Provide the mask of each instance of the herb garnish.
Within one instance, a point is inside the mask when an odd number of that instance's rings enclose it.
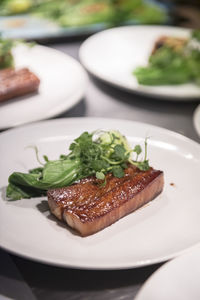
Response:
[[[5,39],[0,37],[0,69],[10,68],[14,68],[14,58],[11,50],[19,44],[25,44],[31,47],[35,45],[36,44],[32,42],[30,43],[26,43],[25,41],[21,40]]]
[[[118,131],[113,131],[97,132],[98,131],[92,133],[84,132],[77,138],[72,143],[69,148],[70,152],[68,155],[60,155],[59,160],[50,161],[47,156],[43,156],[44,160],[44,164],[40,167],[31,170],[27,173],[15,172],[9,176],[9,184],[7,188],[7,197],[14,201],[23,198],[28,198],[36,196],[45,195],[48,189],[66,186],[70,185],[76,181],[91,175],[95,176],[105,185],[105,176],[109,171],[116,177],[120,178],[124,176],[124,169],[127,167],[128,163],[132,164],[144,171],[149,169],[149,165],[147,157],[147,138],[145,141],[145,151],[143,160],[139,160],[139,157],[142,152],[142,149],[140,145],[136,145],[133,150],[131,149],[125,137],[121,135]],[[132,154],[135,154],[135,159],[131,159]],[[36,147],[36,156],[38,159],[38,153]]]

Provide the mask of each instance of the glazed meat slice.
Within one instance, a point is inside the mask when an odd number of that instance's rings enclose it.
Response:
[[[100,181],[94,177],[88,177],[83,179],[78,183],[72,185],[68,187],[53,189],[49,190],[47,194],[48,196],[48,201],[51,211],[58,219],[63,220],[63,214],[65,209],[75,209],[81,206],[81,207],[86,206],[92,203],[97,199],[112,189],[126,180],[130,177],[134,176],[138,171],[135,167],[131,166],[125,170],[125,176],[119,179],[109,174],[106,175],[106,185],[102,187]]]
[[[40,82],[39,78],[27,68],[23,68],[23,69],[16,70],[12,69],[5,69],[0,71],[0,102],[20,96],[35,92],[38,90]]]
[[[103,188],[97,179],[93,177],[88,178],[68,187],[57,189],[48,190],[48,201],[51,212],[61,220],[63,220],[71,227],[78,231],[83,236],[87,236],[99,231],[108,226],[152,200],[161,193],[164,185],[164,179],[163,172],[152,168],[147,171],[141,171],[134,167],[130,166],[126,170],[124,178],[117,178],[110,174],[106,175],[106,184]]]

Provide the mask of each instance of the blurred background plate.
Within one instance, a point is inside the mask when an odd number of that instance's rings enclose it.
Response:
[[[13,99],[0,103],[0,129],[4,129],[15,126],[52,117],[68,110],[81,100],[84,95],[86,86],[87,76],[83,68],[76,60],[61,52],[47,47],[37,45],[31,48],[24,46],[19,46],[13,49],[13,53],[15,61],[16,69],[20,68],[27,67],[37,75],[40,80],[40,84],[38,93],[31,94]]]
[[[87,35],[95,33],[106,28],[105,24],[97,24],[78,27],[73,27],[63,28],[59,26],[55,23],[53,21],[39,18],[33,16],[25,15],[20,15],[18,16],[14,16],[0,17],[0,25],[2,36],[5,38],[19,39],[32,40],[37,40],[62,37],[69,37]]]
[[[200,105],[198,105],[194,112],[193,120],[194,126],[199,136],[200,136]]]
[[[175,85],[149,86],[139,85],[136,78],[132,73],[139,66],[145,66],[154,46],[156,40],[160,37],[164,35],[184,38],[188,38],[190,34],[190,29],[168,26],[150,26],[141,25],[137,26],[125,26],[106,30],[89,37],[82,45],[79,53],[80,59],[85,68],[92,74],[98,78],[116,87],[132,92],[153,97],[161,100],[165,99],[183,101],[200,100],[200,87],[192,83]]]
[[[161,300],[177,299],[186,300],[190,299],[195,300],[200,300],[200,287],[199,283],[200,273],[200,246],[198,245],[183,255],[167,263],[155,272],[147,281],[141,289],[137,296],[136,296],[135,300]]]
[[[135,1],[129,0],[118,2],[113,2],[106,0],[91,0],[71,1],[62,0],[58,1],[48,0],[40,0],[36,1],[24,0],[4,0],[0,2],[0,30],[3,37],[30,39],[42,39],[60,37],[67,37],[85,35],[91,34],[104,29],[122,24],[168,24],[170,19],[169,14],[170,6],[159,2],[155,0],[139,0]]]

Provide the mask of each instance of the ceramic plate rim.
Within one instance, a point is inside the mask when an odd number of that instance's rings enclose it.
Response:
[[[193,119],[193,123],[196,131],[200,138],[200,103],[196,108],[194,112]]]
[[[189,257],[194,253],[195,255],[198,253],[196,252],[200,250],[200,243],[199,243],[194,246],[191,247],[186,250],[179,256],[171,259],[161,266],[154,272],[152,274],[144,283],[136,295],[135,300],[144,300],[143,296],[146,291],[146,287],[147,289],[151,283],[156,281],[162,273],[168,271],[166,270],[170,270],[171,266],[175,266],[177,262],[183,261]]]
[[[102,267],[99,265],[97,266],[85,264],[77,264],[63,263],[59,261],[54,260],[50,260],[43,258],[38,258],[34,256],[28,254],[20,253],[12,249],[0,245],[1,249],[6,251],[9,253],[28,260],[52,266],[64,268],[68,268],[84,270],[97,270],[101,271],[118,270],[137,269],[139,268],[146,267],[161,263],[167,263],[172,260],[178,258],[186,253],[198,245],[199,244],[195,244],[183,250],[175,252],[173,254],[149,260],[148,259],[134,264],[123,265],[113,266],[112,265],[108,266],[102,266]]]

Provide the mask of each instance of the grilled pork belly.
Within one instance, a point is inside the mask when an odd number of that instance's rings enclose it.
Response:
[[[0,71],[0,102],[20,96],[35,92],[38,90],[40,82],[39,78],[27,68],[16,70],[9,68],[10,69],[5,69]]]
[[[71,227],[78,231],[83,236],[88,236],[101,230],[108,226],[152,200],[161,193],[164,185],[164,179],[163,172],[152,168],[147,171],[141,171],[133,166],[129,166],[125,171],[125,176],[121,178],[117,178],[110,174],[106,174],[106,186],[100,186],[100,181],[94,177],[89,177],[82,180],[80,182],[67,187],[48,190],[48,203],[51,211],[57,218],[66,222]]]

